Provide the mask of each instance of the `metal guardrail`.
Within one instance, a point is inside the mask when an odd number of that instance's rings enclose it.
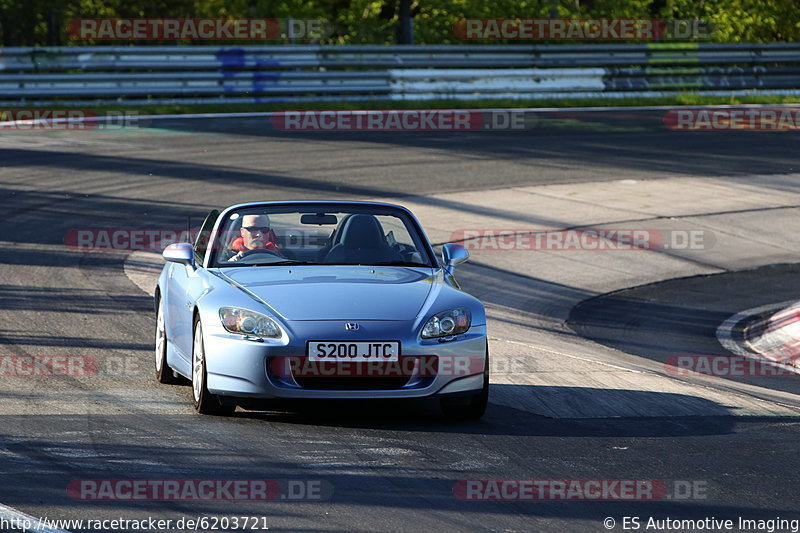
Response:
[[[253,102],[335,100],[534,98],[577,96],[653,96],[690,90],[721,94],[747,93],[800,94],[800,43],[774,44],[642,44],[406,46],[253,46],[231,47],[205,46],[17,48],[0,49],[0,100],[4,104],[36,104],[93,100],[147,103],[220,101],[231,102]]]

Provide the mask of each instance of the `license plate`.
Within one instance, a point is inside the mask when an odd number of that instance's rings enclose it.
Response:
[[[307,354],[310,361],[333,361],[378,362],[399,361],[400,343],[396,341],[345,342],[335,341],[309,341]]]

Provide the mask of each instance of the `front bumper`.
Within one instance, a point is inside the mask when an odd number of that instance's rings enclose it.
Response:
[[[467,394],[481,390],[486,367],[487,342],[485,325],[473,326],[465,333],[447,342],[399,336],[397,332],[410,329],[407,322],[377,321],[360,321],[360,330],[344,332],[341,321],[310,321],[292,324],[293,329],[284,340],[257,342],[227,332],[221,327],[204,328],[208,389],[212,394],[246,398],[310,398],[335,399],[382,398],[417,398],[454,394]],[[400,361],[393,366],[372,363],[319,366],[306,361],[306,340],[343,341],[399,341],[401,345]]]

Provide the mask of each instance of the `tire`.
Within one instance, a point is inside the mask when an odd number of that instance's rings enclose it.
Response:
[[[484,378],[483,387],[480,393],[467,398],[441,398],[440,404],[443,414],[448,418],[459,420],[478,420],[484,415],[488,405],[489,385],[489,365],[488,346],[487,349],[485,363]]]
[[[164,384],[173,384],[179,382],[173,371],[168,365],[166,357],[167,349],[167,341],[165,325],[165,320],[161,298],[159,297],[157,304],[157,310],[155,340],[155,377],[158,382]]]
[[[220,400],[219,396],[210,393],[207,388],[207,374],[201,322],[199,318],[195,320],[194,329],[194,337],[192,353],[192,391],[194,406],[197,413],[209,415],[230,416],[235,410],[235,406],[223,405]]]

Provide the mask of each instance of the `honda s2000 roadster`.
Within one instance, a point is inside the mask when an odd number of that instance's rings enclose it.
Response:
[[[488,402],[489,366],[485,310],[478,300],[461,291],[453,276],[454,267],[469,257],[461,244],[445,244],[439,261],[415,217],[404,207],[374,202],[310,202],[250,203],[210,212],[194,244],[176,242],[162,252],[166,262],[155,289],[156,328],[155,375],[162,384],[190,378],[196,412],[207,414],[230,415],[236,407],[276,398],[339,399],[404,398],[438,397],[445,416],[475,420],[483,415]]]

